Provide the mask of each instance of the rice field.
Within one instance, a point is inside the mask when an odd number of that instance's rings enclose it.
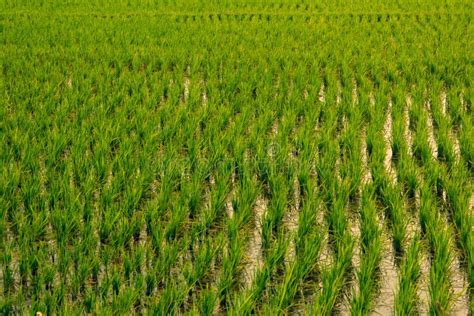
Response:
[[[338,1],[280,0],[261,1],[93,0],[0,0],[0,315],[156,314],[247,315],[253,314],[352,315],[472,315],[474,311],[474,26],[474,4],[465,0]]]

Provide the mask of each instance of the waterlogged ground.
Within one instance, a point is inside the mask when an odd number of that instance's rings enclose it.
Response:
[[[473,312],[474,260],[474,148],[472,3],[465,1],[400,1],[393,5],[370,1],[330,4],[285,0],[258,3],[249,1],[200,2],[196,1],[135,2],[47,1],[37,3],[0,1],[0,143],[0,309],[2,315],[41,312],[45,314],[228,314],[423,314],[468,315]]]

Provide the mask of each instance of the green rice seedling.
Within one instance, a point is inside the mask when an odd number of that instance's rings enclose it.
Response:
[[[389,225],[393,235],[393,240],[395,251],[399,253],[403,251],[403,246],[406,233],[406,218],[404,212],[404,207],[402,197],[402,193],[399,184],[393,182],[384,165],[385,154],[386,146],[378,134],[377,127],[382,129],[382,118],[379,114],[378,119],[375,115],[373,120],[369,126],[367,137],[367,145],[370,156],[369,167],[370,165],[373,174],[376,193],[385,210],[384,212],[386,217],[389,221]]]
[[[473,269],[474,265],[472,243],[473,234],[472,233],[472,225],[473,220],[472,214],[469,214],[469,206],[471,195],[468,189],[469,185],[465,184],[465,173],[463,172],[456,171],[449,176],[443,175],[443,186],[446,190],[449,203],[448,209],[451,215],[456,231],[457,243],[462,250],[470,285],[472,286],[473,282]]]
[[[402,194],[399,188],[387,183],[388,179],[384,179],[380,186],[382,198],[383,203],[386,205],[386,215],[389,220],[393,236],[393,241],[396,252],[400,252],[403,250],[403,246],[406,234],[406,220],[404,216],[404,206],[402,198],[403,198]]]
[[[463,127],[459,129],[459,134],[460,148],[461,154],[467,165],[471,171],[472,175],[474,157],[473,154],[474,150],[472,146],[472,142],[468,140],[470,140],[474,133],[472,126],[473,126],[472,122],[472,118],[468,115],[461,115],[461,121],[460,125]]]
[[[352,247],[352,240],[348,234],[346,234],[341,241],[337,243],[336,247],[339,247],[334,251],[336,252],[335,263],[331,268],[322,272],[322,285],[323,289],[318,294],[313,307],[315,313],[330,313],[335,307],[337,301],[345,282],[345,276],[351,263]]]
[[[246,238],[246,232],[239,228],[247,226],[250,219],[251,210],[257,196],[255,185],[247,175],[243,174],[236,189],[239,194],[237,194],[238,198],[233,202],[234,206],[234,217],[228,221],[228,226],[229,250],[227,255],[223,258],[222,269],[222,276],[219,281],[218,286],[218,290],[220,295],[221,303],[227,309],[231,299],[231,293],[238,287],[238,275],[240,270],[239,266],[244,256],[244,249]]]
[[[314,233],[313,236],[308,236],[307,238],[308,242],[304,244],[305,248],[301,249],[301,253],[294,263],[289,267],[287,269],[282,284],[276,289],[278,301],[274,306],[272,303],[272,308],[276,308],[276,310],[284,311],[290,307],[301,283],[309,274],[314,268],[317,263],[317,258],[319,253],[321,242],[321,236]]]
[[[272,198],[271,198],[269,207],[265,217],[264,218],[262,226],[263,229],[262,234],[263,249],[265,250],[271,248],[272,240],[278,234],[283,222],[283,218],[284,214],[287,204],[288,186],[284,180],[280,177],[276,176],[270,176],[270,185]]]
[[[236,313],[237,314],[253,312],[258,311],[258,307],[271,276],[276,267],[282,263],[287,246],[286,241],[279,239],[275,244],[265,261],[264,266],[257,273],[254,282],[251,287],[247,292],[238,294],[240,296],[234,301],[235,305],[229,310],[230,314]]]
[[[315,271],[318,263],[318,259],[322,242],[322,237],[318,230],[314,228],[315,222],[315,218],[314,209],[318,207],[314,203],[312,198],[315,198],[313,190],[306,192],[306,199],[302,200],[303,205],[299,217],[299,221],[298,230],[296,236],[290,235],[290,238],[296,237],[295,240],[296,256],[292,262],[286,268],[282,283],[277,286],[275,296],[269,300],[269,306],[265,307],[276,312],[285,311],[292,308],[300,285],[308,281],[311,276]]]
[[[318,198],[315,192],[316,188],[315,179],[310,178],[306,186],[303,190],[303,197],[301,209],[298,219],[298,226],[297,235],[295,239],[296,246],[296,250],[297,254],[304,249],[306,241],[306,236],[311,236],[314,232],[314,227],[316,219],[316,211],[315,211],[318,207]]]
[[[2,273],[3,277],[3,294],[6,296],[9,292],[13,290],[14,286],[13,269],[9,266],[11,266],[12,254],[10,249],[5,248],[2,257],[2,263],[3,269]]]
[[[192,312],[196,313],[200,313],[204,315],[212,315],[212,314],[215,310],[215,306],[217,299],[216,295],[215,297],[215,292],[209,289],[206,289],[202,295],[201,298],[198,303],[199,308],[198,308]]]
[[[378,266],[382,257],[381,227],[377,224],[377,212],[374,195],[374,188],[370,186],[362,190],[362,198],[360,211],[361,233],[361,249],[362,253],[360,269],[357,273],[357,277],[359,292],[354,294],[351,304],[351,309],[352,313],[359,314],[367,313],[371,310],[377,287],[376,276]]]
[[[433,253],[432,252],[430,275],[430,294],[431,298],[430,309],[433,313],[445,313],[449,310],[449,306],[451,298],[451,293],[448,276],[449,276],[449,266],[452,259],[449,247],[450,244],[447,233],[446,228],[444,228],[438,215],[433,212],[436,208],[434,204],[433,199],[428,189],[424,186],[421,190],[420,203],[420,221],[423,232],[426,234],[431,246]]]
[[[418,280],[421,272],[419,254],[423,246],[418,235],[416,236],[410,245],[402,262],[400,267],[399,288],[396,298],[395,305],[395,314],[400,315],[412,314],[417,312],[417,296]]]
[[[173,284],[164,290],[160,299],[158,303],[151,307],[152,313],[175,313],[179,312],[180,305],[183,300],[186,294],[181,291],[182,289],[177,284]]]

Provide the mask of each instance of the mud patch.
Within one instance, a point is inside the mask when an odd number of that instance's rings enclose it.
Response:
[[[394,312],[395,295],[398,281],[397,271],[392,243],[385,228],[384,228],[381,235],[382,243],[385,249],[381,252],[386,255],[381,259],[380,266],[380,284],[379,295],[376,300],[374,306],[374,314],[379,315],[392,315]]]
[[[325,86],[326,85],[322,84],[319,91],[318,98],[321,103],[325,103],[326,100],[325,95]]]
[[[450,267],[450,275],[451,283],[454,294],[453,296],[454,300],[451,312],[454,315],[469,315],[469,285],[467,279],[467,275],[459,260],[459,255],[456,253],[454,253],[453,260]],[[455,245],[450,249],[455,249]]]
[[[371,171],[368,165],[368,161],[367,140],[367,136],[366,127],[362,127],[361,144],[361,154],[360,152],[361,157],[362,181],[362,185],[366,185],[372,181],[372,176]]]
[[[293,182],[293,205],[289,206],[289,211],[287,212],[285,217],[284,224],[288,232],[288,236],[290,240],[285,258],[285,264],[288,266],[294,262],[296,254],[295,243],[294,239],[298,229],[299,214],[300,208],[300,193],[299,182],[296,177]]]
[[[427,124],[428,140],[428,144],[434,160],[438,159],[438,148],[437,143],[435,137],[433,120],[431,110],[431,104],[428,100],[428,102],[426,102],[427,116]]]
[[[255,277],[257,271],[263,266],[262,245],[262,222],[265,215],[267,208],[268,202],[264,197],[259,197],[256,201],[253,211],[254,211],[254,226],[251,232],[247,250],[245,258],[246,260],[244,269],[243,274],[245,288],[250,288],[252,284]]]
[[[385,151],[384,164],[384,168],[386,172],[390,178],[392,184],[397,183],[397,176],[395,171],[392,165],[393,150],[392,149],[392,125],[393,121],[392,116],[392,102],[390,99],[388,106],[385,123],[384,124],[384,131]]]
[[[183,99],[184,103],[187,103],[189,97],[190,79],[189,80],[190,72],[190,67],[188,66],[184,75],[183,82],[184,91],[183,92]]]
[[[412,135],[410,129],[410,121],[409,108],[411,107],[412,103],[411,97],[408,96],[406,99],[406,106],[404,109],[404,124],[405,122],[404,131],[404,136],[407,146],[408,154],[411,158],[413,155],[413,142]]]

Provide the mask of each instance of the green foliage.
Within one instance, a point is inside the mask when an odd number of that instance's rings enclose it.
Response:
[[[344,306],[356,316],[376,312],[386,247],[393,249],[399,286],[394,290],[392,312],[402,315],[419,313],[420,279],[427,278],[430,314],[450,314],[459,296],[453,283],[454,258],[461,263],[454,270],[467,275],[471,314],[474,283],[474,223],[472,207],[474,164],[473,90],[472,3],[468,1],[327,1],[289,0],[253,1],[144,0],[58,1],[0,0],[0,314],[6,314],[156,314],[338,314]],[[421,256],[429,258],[429,274],[422,276]],[[387,116],[393,119],[389,136],[386,129]],[[406,127],[405,112],[411,121]]]

